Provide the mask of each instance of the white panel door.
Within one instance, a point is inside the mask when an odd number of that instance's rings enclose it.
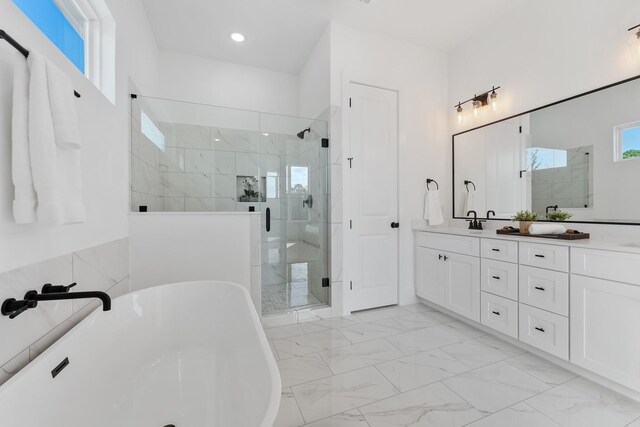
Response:
[[[443,274],[443,252],[435,249],[420,247],[416,247],[416,295],[429,301],[440,305],[444,305],[445,290]]]
[[[573,363],[626,386],[636,391],[640,391],[640,286],[631,285],[575,275],[571,275],[570,328],[570,359]]]
[[[444,260],[446,265],[445,269],[446,291],[445,307],[459,314],[480,323],[480,258],[452,253],[445,253]]]
[[[346,228],[348,244],[346,264],[350,285],[348,308],[352,311],[397,304],[398,300],[398,230],[390,225],[398,221],[397,158],[398,145],[397,128],[397,92],[352,83],[350,87],[350,145],[347,149],[350,167],[346,176],[347,198],[347,213]]]

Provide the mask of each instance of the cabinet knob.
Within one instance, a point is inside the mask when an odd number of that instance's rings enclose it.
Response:
[[[443,256],[444,255],[440,254],[438,256],[440,261],[441,259],[442,261]]]
[[[445,262],[446,261],[448,260],[448,256],[444,255],[446,256],[443,257]]]

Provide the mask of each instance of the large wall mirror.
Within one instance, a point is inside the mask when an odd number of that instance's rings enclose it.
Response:
[[[640,225],[640,76],[513,117],[464,132],[453,136],[453,206],[455,218],[467,218],[467,211],[474,210],[483,218],[490,210],[495,212],[495,219],[510,219],[517,211],[530,210],[537,213],[540,220],[562,218],[556,211],[570,216],[569,222],[611,223]]]

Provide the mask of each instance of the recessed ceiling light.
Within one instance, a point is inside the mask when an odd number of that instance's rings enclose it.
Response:
[[[240,43],[244,42],[246,38],[243,34],[239,33],[232,33],[230,36],[232,40],[238,43]]]
[[[219,142],[220,140],[220,138],[214,138],[215,143],[216,142]]]
[[[265,133],[267,132],[261,134],[266,137],[269,136],[269,133]]]

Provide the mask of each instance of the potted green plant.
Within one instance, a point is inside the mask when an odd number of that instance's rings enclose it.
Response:
[[[520,233],[525,234],[529,234],[529,226],[534,222],[538,220],[538,216],[535,212],[524,210],[516,213],[516,214],[512,219],[512,221],[519,221],[519,225]]]
[[[565,211],[557,210],[559,211],[553,211],[549,212],[546,216],[547,220],[552,221],[565,221],[569,219],[574,215],[570,213]]]

